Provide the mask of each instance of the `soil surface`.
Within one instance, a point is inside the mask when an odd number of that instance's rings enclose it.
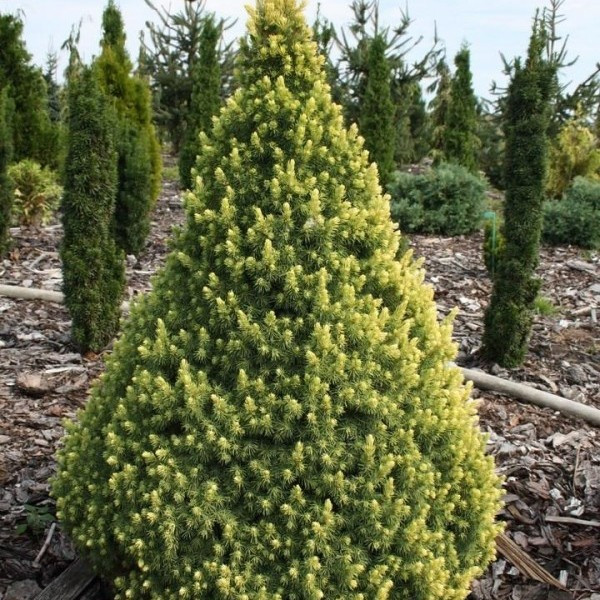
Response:
[[[49,497],[49,478],[55,470],[54,454],[63,434],[62,419],[72,418],[85,402],[89,385],[102,369],[102,355],[81,355],[70,345],[68,313],[63,306],[48,302],[0,298],[0,600],[33,598],[75,558],[73,547],[54,520],[54,502]],[[506,505],[499,518],[507,522],[508,536],[570,591],[564,591],[529,579],[501,555],[474,585],[471,600],[600,600],[600,430],[547,409],[526,405],[500,395],[473,391],[480,400],[481,428],[490,433],[489,450],[495,457],[499,473],[505,477]],[[600,256],[569,248],[543,248],[540,267],[547,314],[536,316],[530,352],[523,367],[509,371],[481,362],[479,355],[484,310],[489,297],[490,281],[482,262],[482,236],[456,237],[412,236],[410,242],[416,256],[424,256],[428,282],[433,283],[441,316],[458,307],[455,329],[460,365],[477,368],[600,408],[600,309]],[[57,223],[41,229],[13,229],[14,248],[0,264],[0,283],[60,291],[61,277],[59,254],[61,227]],[[164,261],[171,228],[183,220],[179,190],[174,182],[166,182],[154,216],[152,231],[145,250],[138,258],[127,257],[128,298],[150,288],[150,277]],[[46,549],[36,562],[36,557],[49,539]]]

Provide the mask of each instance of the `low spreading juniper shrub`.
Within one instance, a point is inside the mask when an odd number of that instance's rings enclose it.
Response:
[[[405,232],[438,234],[451,236],[467,234],[477,230],[481,223],[481,217],[485,200],[486,182],[460,165],[442,164],[422,174],[414,175],[397,171],[388,189],[391,196],[391,213],[394,220],[399,223],[400,229]]]

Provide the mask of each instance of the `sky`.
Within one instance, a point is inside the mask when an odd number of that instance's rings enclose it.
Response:
[[[434,27],[447,49],[449,61],[465,41],[471,49],[471,64],[475,91],[479,96],[490,97],[490,85],[493,80],[503,82],[501,52],[508,58],[524,54],[527,47],[532,18],[536,9],[544,5],[544,0],[380,0],[380,22],[392,27],[400,21],[401,9],[407,9],[413,21],[409,31],[416,38],[425,37],[412,56],[416,59],[425,51],[433,38]],[[21,11],[25,24],[25,38],[27,46],[37,64],[43,64],[48,50],[58,50],[69,34],[72,25],[82,19],[80,51],[85,60],[89,60],[99,52],[101,17],[106,0],[0,0],[0,12]],[[600,0],[565,0],[561,10],[566,18],[559,28],[559,34],[569,35],[568,48],[570,58],[580,57],[577,63],[566,71],[563,77],[565,83],[583,81],[593,70],[600,57],[600,37],[597,32],[600,21]],[[117,0],[125,20],[129,50],[133,58],[137,57],[139,31],[145,28],[145,21],[154,19],[154,14],[143,0]],[[238,19],[231,32],[234,36],[243,34],[246,15],[244,8],[249,0],[206,0],[207,8],[222,17]],[[321,13],[339,28],[347,25],[351,19],[350,0],[321,0]],[[309,23],[313,22],[317,7],[317,0],[308,0],[306,13]],[[184,4],[182,0],[152,0],[156,4],[178,9]],[[66,66],[66,56],[61,56],[61,67]]]

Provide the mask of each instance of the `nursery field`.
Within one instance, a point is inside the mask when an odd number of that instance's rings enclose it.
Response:
[[[69,316],[64,306],[48,302],[0,298],[0,599],[13,600],[33,598],[75,558],[74,549],[54,521],[54,502],[49,497],[49,480],[55,469],[54,454],[63,433],[62,419],[72,417],[85,403],[89,385],[102,369],[102,355],[79,355],[69,344]],[[490,434],[488,451],[495,456],[498,471],[505,477],[505,507],[500,517],[507,523],[509,537],[570,590],[564,591],[525,577],[501,555],[483,577],[473,584],[472,600],[600,599],[600,437],[598,430],[571,418],[488,392],[473,391],[480,401],[481,428]],[[482,235],[465,237],[412,236],[409,241],[416,255],[425,257],[428,281],[435,287],[440,316],[458,307],[454,336],[460,349],[457,362],[600,408],[600,334],[596,311],[600,294],[600,256],[568,248],[542,249],[540,273],[545,281],[528,357],[523,367],[508,372],[478,359],[484,306],[491,286],[481,259]],[[0,283],[60,291],[61,280],[58,246],[61,235],[60,225],[54,224],[36,231],[13,229],[14,249],[1,264]],[[128,297],[149,289],[151,276],[164,260],[170,228],[184,218],[177,184],[166,182],[152,220],[152,230],[146,248],[137,260],[130,256],[127,263]]]

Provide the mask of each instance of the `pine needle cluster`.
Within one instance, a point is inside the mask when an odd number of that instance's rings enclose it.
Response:
[[[332,102],[323,66],[297,0],[258,0],[241,50],[238,89],[216,120],[210,139],[202,135],[197,184],[187,196],[187,223],[176,237],[166,265],[154,281],[154,290],[135,304],[103,375],[78,423],[69,426],[54,487],[60,518],[76,543],[102,574],[114,580],[118,598],[277,600],[458,600],[466,597],[470,582],[492,558],[498,526],[493,523],[500,493],[491,458],[484,456],[485,439],[477,428],[475,410],[458,369],[448,365],[455,353],[449,320],[438,324],[432,289],[423,283],[423,272],[407,251],[398,260],[400,236],[391,223],[389,203],[355,126],[345,129],[340,108]]]

